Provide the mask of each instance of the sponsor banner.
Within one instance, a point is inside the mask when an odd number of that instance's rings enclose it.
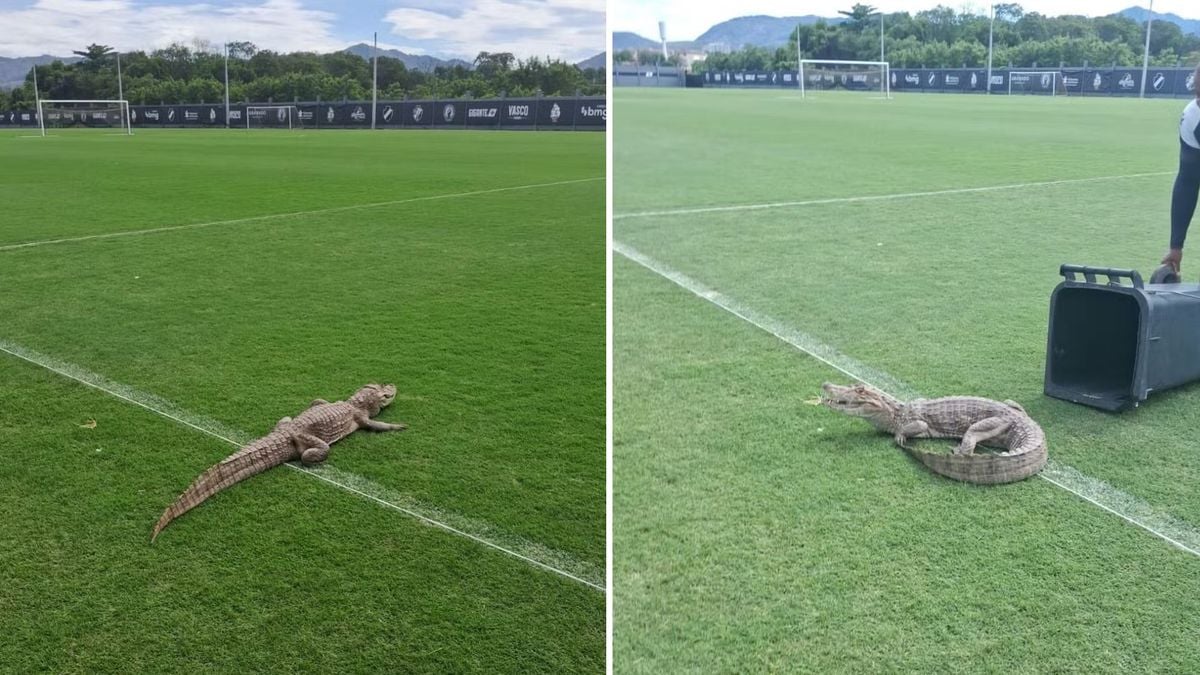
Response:
[[[574,127],[575,119],[575,99],[542,99],[538,114],[538,128],[557,129],[570,129]]]
[[[1175,81],[1177,77],[1176,71],[1167,69],[1150,69],[1147,76],[1146,96],[1170,96],[1174,94],[1175,90]]]
[[[1140,92],[1141,73],[1140,69],[1119,68],[1112,71],[1112,85],[1111,93],[1118,95],[1138,95]]]
[[[1067,95],[1072,96],[1082,95],[1086,93],[1086,71],[1079,69],[1062,69],[1062,87]]]
[[[398,102],[379,102],[376,107],[376,126],[382,128],[403,126],[404,121],[402,104]]]
[[[985,90],[986,70],[980,69],[970,69],[968,70],[955,71],[954,74],[958,79],[958,83],[955,88],[965,93],[981,93]]]
[[[1081,85],[1084,95],[1109,95],[1112,91],[1112,70],[1105,70],[1089,69],[1084,71]]]
[[[461,127],[465,126],[467,102],[460,100],[454,101],[438,101],[432,104],[432,112],[434,116],[433,125],[441,127]]]
[[[923,87],[923,81],[921,71],[914,69],[897,69],[891,71],[890,75],[891,79],[891,89],[901,91],[920,91]]]
[[[1025,93],[1048,94],[1055,92],[1056,88],[1054,73],[1050,72],[1030,72],[1014,71],[1009,76],[1012,94]]]
[[[993,93],[1007,93],[1008,89],[1008,72],[1005,70],[998,70],[993,68],[989,83],[988,84],[989,90]],[[985,75],[986,78],[986,70]]]
[[[400,106],[400,110],[403,126],[408,127],[429,127],[434,124],[435,112],[435,103],[432,101],[405,101]]]
[[[479,127],[492,128],[499,126],[501,119],[503,101],[497,100],[488,101],[470,101],[464,103],[464,126],[479,128]]]
[[[13,110],[0,113],[0,127],[19,127],[38,126],[38,120],[35,112],[31,110]]]
[[[509,128],[532,127],[536,124],[539,101],[535,99],[511,99],[503,102],[501,106],[501,118],[500,125]]]
[[[602,129],[606,127],[607,119],[607,113],[606,100],[602,98],[575,99],[575,127],[589,127]]]
[[[1195,95],[1194,82],[1194,71],[1190,70],[1184,70],[1176,71],[1174,80],[1175,84],[1174,91],[1177,96],[1184,96],[1191,97]]]

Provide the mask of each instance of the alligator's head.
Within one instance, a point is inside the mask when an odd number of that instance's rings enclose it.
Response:
[[[857,384],[849,386],[843,386],[830,383],[823,383],[820,404],[831,409],[853,416],[867,419],[878,425],[886,425],[892,421],[899,403],[893,397],[865,384]]]
[[[356,392],[350,399],[350,403],[369,412],[372,416],[376,415],[381,409],[391,404],[396,396],[396,386],[391,384],[368,384]]]

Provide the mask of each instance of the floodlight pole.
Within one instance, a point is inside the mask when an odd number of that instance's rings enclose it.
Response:
[[[124,100],[123,91],[123,83],[120,58],[120,54],[118,51],[116,54],[116,59],[118,78],[118,100]]]
[[[1145,93],[1146,81],[1148,69],[1149,53],[1153,15],[1153,0],[1150,0],[1147,15],[1146,36],[1140,94],[1140,98],[1145,98]]]
[[[372,123],[371,128],[376,130],[377,92],[378,48],[377,39],[377,32],[374,32],[373,70],[372,101]]]
[[[229,88],[229,50],[227,41],[224,45],[224,92],[225,114],[225,127],[230,129],[230,111]]]
[[[993,3],[990,7],[991,15],[989,27],[988,52],[987,65],[987,72],[985,90],[987,95],[990,95],[991,90],[993,55],[993,39],[995,15],[995,6]]]
[[[800,39],[800,24],[798,23],[796,28],[797,56],[797,71],[798,85],[803,95],[803,82],[802,78],[803,74],[801,60],[802,62]]]
[[[880,15],[880,62],[886,62],[885,55],[884,32],[884,14],[881,10]]]

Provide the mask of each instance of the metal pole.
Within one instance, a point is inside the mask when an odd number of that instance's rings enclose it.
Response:
[[[116,54],[116,60],[118,75],[118,100],[124,100],[123,91],[123,82],[120,59],[120,55],[118,51]]]
[[[797,46],[797,69],[798,85],[803,96],[803,88],[801,62],[800,29],[800,24],[798,23],[795,31]]]
[[[377,31],[374,35],[373,74],[372,99],[372,122],[371,129],[376,129],[377,92],[377,76],[378,56]]]
[[[881,10],[880,15],[880,61],[885,62],[884,29],[884,14]]]
[[[1147,75],[1152,22],[1153,20],[1153,0],[1150,0],[1149,7],[1147,11],[1147,19],[1146,36],[1141,85],[1140,98],[1144,98],[1145,94],[1146,79]]]
[[[993,38],[995,15],[995,5],[990,5],[991,17],[989,27],[988,52],[986,84],[985,90],[988,96],[991,92],[992,82],[993,46]]]
[[[230,110],[229,87],[229,73],[228,64],[229,54],[228,43],[224,44],[224,85],[225,89],[224,93],[225,113],[225,127],[230,129]]]

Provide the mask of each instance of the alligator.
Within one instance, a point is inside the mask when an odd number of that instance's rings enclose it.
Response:
[[[307,466],[323,462],[328,456],[332,444],[363,428],[376,431],[398,431],[408,428],[403,424],[393,424],[371,419],[393,402],[396,394],[395,385],[367,384],[346,401],[332,402],[321,399],[312,400],[308,408],[294,418],[282,417],[270,433],[246,445],[199,476],[164,512],[152,530],[151,544],[168,524],[223,489],[274,467],[296,460]]]
[[[1047,462],[1047,446],[1043,430],[1018,403],[1010,400],[1000,401],[977,397],[961,396],[903,401],[866,384],[847,386],[824,383],[821,397],[813,403],[856,417],[864,418],[879,430],[891,434],[898,445],[936,473],[956,480],[980,484],[999,484],[1019,481],[1039,473]],[[910,438],[959,438],[961,442],[948,454],[919,451],[908,444]],[[997,453],[974,453],[977,444],[999,449]]]

